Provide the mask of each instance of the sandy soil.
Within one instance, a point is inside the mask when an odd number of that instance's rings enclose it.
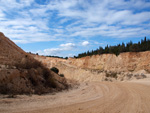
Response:
[[[17,96],[17,98],[5,98],[1,94],[0,99],[0,112],[3,113],[150,113],[150,79],[146,79],[142,80],[126,82],[98,82],[82,83],[78,88],[71,90],[58,93],[51,95],[44,95],[40,96],[36,95],[28,96]]]

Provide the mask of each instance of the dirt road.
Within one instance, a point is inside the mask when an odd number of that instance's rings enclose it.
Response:
[[[51,95],[46,95],[40,96],[34,95],[30,97],[28,96],[17,96],[19,97],[13,99],[5,98],[0,97],[0,112],[5,113],[12,113],[10,112],[19,113],[150,113],[150,87],[149,80],[145,81],[147,82],[141,81],[143,82],[99,82],[83,83],[79,88]]]

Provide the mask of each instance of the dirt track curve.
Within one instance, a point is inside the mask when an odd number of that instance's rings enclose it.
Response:
[[[52,95],[45,95],[41,96],[33,95],[32,97],[24,96],[18,96],[18,97],[14,99],[2,98],[1,96],[0,103],[0,112],[7,113],[13,112],[18,113],[150,113],[150,85],[148,84],[135,83],[131,82],[93,82],[89,83],[83,83],[79,88],[72,90],[59,93]]]

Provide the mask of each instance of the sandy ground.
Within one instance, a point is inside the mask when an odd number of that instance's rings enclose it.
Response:
[[[44,95],[40,96],[36,95],[28,96],[23,95],[21,96],[17,96],[17,98],[5,98],[1,94],[0,99],[0,112],[3,113],[150,113],[150,79],[145,79],[141,80],[136,80],[128,82],[98,82],[82,83],[78,88],[71,90],[58,93],[51,95]]]

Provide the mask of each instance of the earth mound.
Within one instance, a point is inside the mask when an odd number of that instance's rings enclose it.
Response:
[[[67,82],[65,78],[60,76],[44,66],[40,62],[36,60],[29,54],[24,51],[8,38],[4,36],[4,34],[0,32],[0,93],[3,94],[39,94],[62,90],[68,88]]]

